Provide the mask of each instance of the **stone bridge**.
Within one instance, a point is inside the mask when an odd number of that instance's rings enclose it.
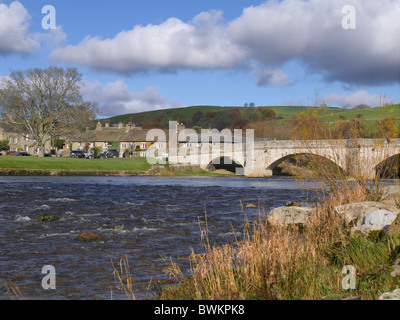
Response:
[[[329,159],[347,173],[370,179],[375,178],[377,166],[392,157],[398,156],[400,152],[400,139],[358,139],[356,140],[320,140],[298,141],[294,140],[286,141],[277,140],[244,142],[239,144],[227,143],[202,144],[202,146],[190,147],[180,147],[176,155],[169,156],[170,162],[192,164],[196,164],[205,169],[209,169],[211,165],[218,165],[222,161],[225,165],[231,161],[232,165],[237,167],[236,173],[248,176],[272,176],[274,168],[283,161],[294,155],[309,154]]]

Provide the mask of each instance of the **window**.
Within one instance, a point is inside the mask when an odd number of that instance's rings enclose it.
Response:
[[[13,143],[16,144],[18,143],[18,141],[17,137],[14,137],[13,139]]]
[[[140,152],[140,157],[146,157],[146,152]]]
[[[29,139],[29,135],[25,135],[25,141],[28,141]]]
[[[108,142],[104,142],[103,145],[104,148],[108,148]]]
[[[141,149],[147,149],[147,143],[146,142],[142,142],[141,145]]]
[[[121,146],[122,149],[126,149],[126,143],[122,143]]]
[[[28,152],[29,150],[29,145],[25,145],[24,148],[24,150]]]

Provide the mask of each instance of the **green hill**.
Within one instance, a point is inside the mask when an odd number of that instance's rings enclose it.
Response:
[[[186,127],[191,127],[197,124],[193,121],[193,117],[196,113],[201,117],[205,118],[208,116],[218,114],[220,119],[223,119],[225,127],[229,120],[225,116],[229,114],[228,110],[237,109],[240,113],[240,117],[248,119],[252,122],[258,120],[253,120],[251,114],[257,108],[229,106],[214,106],[201,105],[197,106],[157,110],[145,112],[128,114],[116,116],[109,118],[100,120],[103,124],[108,122],[112,125],[121,122],[125,124],[131,122],[136,124],[136,126],[141,126],[149,120],[158,120],[167,128],[169,121],[177,121],[186,125]],[[378,120],[390,116],[400,119],[400,104],[395,105],[371,108],[363,109],[348,109],[328,107],[317,109],[322,120],[326,123],[334,124],[340,121],[347,121],[353,119],[359,119],[365,122],[367,128],[372,129],[377,125]],[[312,107],[300,106],[266,106],[266,108],[272,109],[276,114],[276,119],[269,122],[271,126],[275,125],[283,125],[300,113]],[[208,126],[207,122],[203,121],[204,127]],[[400,120],[397,121],[400,126]]]
[[[227,111],[233,109],[239,109],[240,113],[244,114],[249,107],[223,106],[205,106],[194,106],[179,108],[157,110],[145,112],[128,114],[116,116],[109,118],[99,120],[103,123],[108,122],[111,124],[115,124],[119,122],[126,123],[132,122],[139,126],[143,125],[146,121],[156,119],[160,120],[163,123],[168,123],[168,121],[176,121],[184,123],[192,121],[192,118],[195,113],[200,111],[204,113],[211,112]],[[274,110],[278,118],[286,120],[291,118],[300,112],[308,108],[303,106],[267,106],[267,108]],[[337,108],[330,108],[333,109]]]

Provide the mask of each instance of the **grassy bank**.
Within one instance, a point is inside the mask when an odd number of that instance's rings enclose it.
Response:
[[[0,156],[0,169],[13,169],[36,170],[51,170],[74,171],[135,171],[133,172],[142,171],[150,170],[151,166],[146,160],[146,158],[135,158],[103,159],[87,159],[65,158],[50,158],[28,157],[22,157]]]
[[[200,169],[195,169],[170,170],[165,166],[161,166],[163,170],[150,170],[152,167],[144,157],[130,158],[106,159],[87,159],[65,158],[50,158],[28,157],[22,157],[0,156],[0,175],[19,176],[17,175],[28,176],[94,176],[115,175],[119,176],[142,175],[167,176],[175,176],[179,177],[192,176],[230,176],[235,174],[223,170],[212,172]]]
[[[169,300],[194,299],[217,300],[221,299],[248,300],[335,300],[355,296],[365,299],[376,299],[384,292],[391,291],[400,285],[400,276],[394,277],[390,275],[396,254],[400,253],[400,235],[350,236],[350,227],[343,224],[343,220],[332,212],[333,206],[354,201],[376,200],[376,196],[366,192],[361,188],[349,188],[345,186],[320,203],[314,215],[304,228],[285,228],[269,225],[261,207],[258,221],[244,224],[243,237],[230,244],[214,247],[208,240],[208,231],[205,225],[202,229],[203,240],[205,244],[204,253],[192,253],[190,257],[191,265],[190,276],[186,277],[177,264],[172,263],[169,271],[171,278],[179,281],[178,285],[164,288],[160,294],[158,299]],[[342,286],[346,274],[342,273],[343,266],[352,265],[356,271],[356,288],[348,290]]]

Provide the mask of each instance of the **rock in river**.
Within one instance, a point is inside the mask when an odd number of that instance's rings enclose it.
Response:
[[[82,232],[77,236],[76,240],[84,242],[91,242],[102,241],[102,239],[98,235],[91,232]]]
[[[49,222],[58,221],[60,218],[58,216],[54,215],[42,215],[44,216],[40,216],[35,219],[35,221],[40,222]]]
[[[256,209],[257,207],[257,206],[253,204],[249,204],[244,207],[246,208],[251,208]]]

